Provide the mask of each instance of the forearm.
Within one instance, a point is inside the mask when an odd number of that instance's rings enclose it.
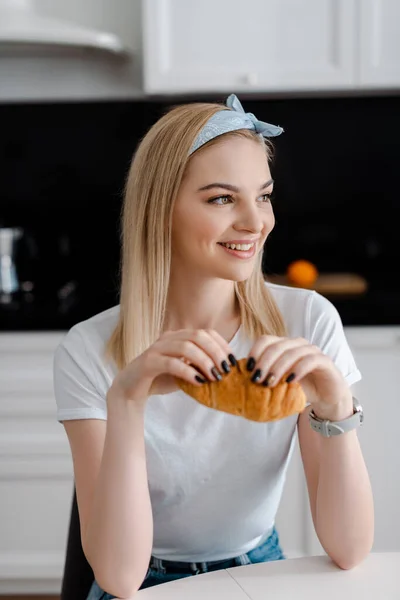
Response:
[[[344,434],[329,438],[320,438],[320,459],[316,509],[316,529],[320,542],[329,556],[342,568],[346,569],[351,568],[360,562],[369,552],[373,543],[374,527],[374,515],[372,491],[369,478],[356,431],[351,431]]]
[[[133,402],[118,401],[113,397],[113,403],[108,402],[108,414],[107,429],[101,467],[96,485],[90,518],[85,534],[84,543],[85,552],[99,585],[107,591],[119,597],[129,597],[139,588],[147,572],[153,542],[153,524],[150,497],[148,488],[144,436],[144,408],[136,407]]]

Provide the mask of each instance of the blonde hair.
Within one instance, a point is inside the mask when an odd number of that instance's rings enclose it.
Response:
[[[212,103],[191,103],[172,108],[153,125],[139,144],[132,161],[126,183],[121,218],[121,237],[122,247],[120,271],[121,281],[119,320],[106,346],[106,355],[112,358],[120,370],[155,342],[162,333],[167,301],[170,274],[172,214],[175,200],[188,164],[190,160],[189,151],[198,134],[210,117],[226,106]],[[286,329],[283,318],[265,283],[262,271],[262,253],[260,252],[252,275],[244,282],[235,282],[235,290],[240,307],[241,321],[245,332],[253,339],[263,334],[286,335]],[[263,141],[252,131],[243,129],[218,136],[198,149],[196,153],[226,137],[239,135],[253,139],[265,147],[267,160],[271,159],[271,146]]]

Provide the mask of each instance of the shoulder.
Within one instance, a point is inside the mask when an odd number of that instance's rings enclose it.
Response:
[[[271,292],[285,320],[288,330],[289,337],[302,337],[318,347],[332,359],[350,385],[361,379],[361,375],[357,367],[346,337],[341,317],[338,311],[332,302],[317,292],[311,290],[267,283],[268,288]]]
[[[275,284],[266,281],[266,285],[273,297],[282,314],[288,329],[290,336],[298,336],[303,337],[312,341],[318,331],[322,329],[333,329],[341,326],[341,318],[336,308],[331,301],[314,290]]]
[[[288,332],[289,337],[301,337],[308,338],[310,329],[310,322],[315,310],[315,304],[318,304],[320,300],[324,301],[325,299],[313,290],[276,284],[266,281],[265,285],[272,296],[284,319]],[[314,296],[318,296],[317,300]]]
[[[300,303],[307,303],[312,295],[315,294],[315,291],[309,289],[272,283],[268,281],[265,281],[265,285],[273,296],[277,303],[283,305],[287,304]]]
[[[56,361],[60,361],[67,354],[75,361],[79,361],[82,365],[90,363],[100,366],[105,362],[103,357],[106,344],[114,329],[117,323],[119,315],[119,304],[89,318],[74,325],[65,335],[59,344],[56,350],[55,357]]]
[[[62,421],[76,419],[106,419],[106,395],[115,375],[115,367],[105,356],[105,345],[117,322],[119,314],[119,305],[106,310],[74,325],[66,334],[57,347],[53,359],[53,374],[54,390],[57,406],[57,420]]]

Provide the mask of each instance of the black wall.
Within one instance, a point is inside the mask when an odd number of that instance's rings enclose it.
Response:
[[[22,226],[36,241],[36,275],[40,290],[28,309],[0,307],[0,329],[48,329],[66,327],[118,302],[119,218],[123,185],[134,149],[147,130],[168,107],[183,100],[169,99],[164,102],[152,101],[0,105],[0,226]],[[276,182],[275,211],[278,222],[267,244],[264,266],[266,272],[282,272],[292,259],[305,258],[314,261],[321,271],[356,271],[368,279],[371,288],[363,299],[333,299],[346,324],[400,324],[398,226],[400,218],[399,172],[400,150],[400,96],[387,97],[313,98],[266,100],[242,100],[245,109],[261,119],[283,126],[286,132],[274,141],[276,155],[271,169]],[[76,297],[61,310],[55,299],[51,307],[47,306],[51,286],[57,289],[71,279],[76,282]],[[223,101],[224,95],[201,99]]]

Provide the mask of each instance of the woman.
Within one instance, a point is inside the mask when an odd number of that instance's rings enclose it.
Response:
[[[271,198],[273,183],[269,167],[270,143],[264,139],[280,134],[283,129],[259,121],[253,114],[246,114],[235,95],[229,96],[227,105],[194,103],[173,108],[152,127],[139,145],[127,179],[122,222],[122,279],[120,304],[72,327],[56,351],[54,375],[59,421],[63,423],[71,446],[84,552],[96,576],[88,600],[130,597],[141,588],[207,571],[284,558],[274,524],[297,427],[314,525],[322,546],[337,565],[345,570],[359,563],[370,551],[373,539],[373,504],[370,484],[356,432],[360,414],[354,408],[350,385],[361,379],[346,340],[340,318],[332,303],[314,291],[265,283],[261,269],[263,246],[275,224]],[[249,375],[258,385],[273,386],[285,375],[301,383],[310,406],[301,414],[270,423],[258,423],[205,407],[179,390],[175,377],[198,385],[223,378],[237,359],[246,357]]]

